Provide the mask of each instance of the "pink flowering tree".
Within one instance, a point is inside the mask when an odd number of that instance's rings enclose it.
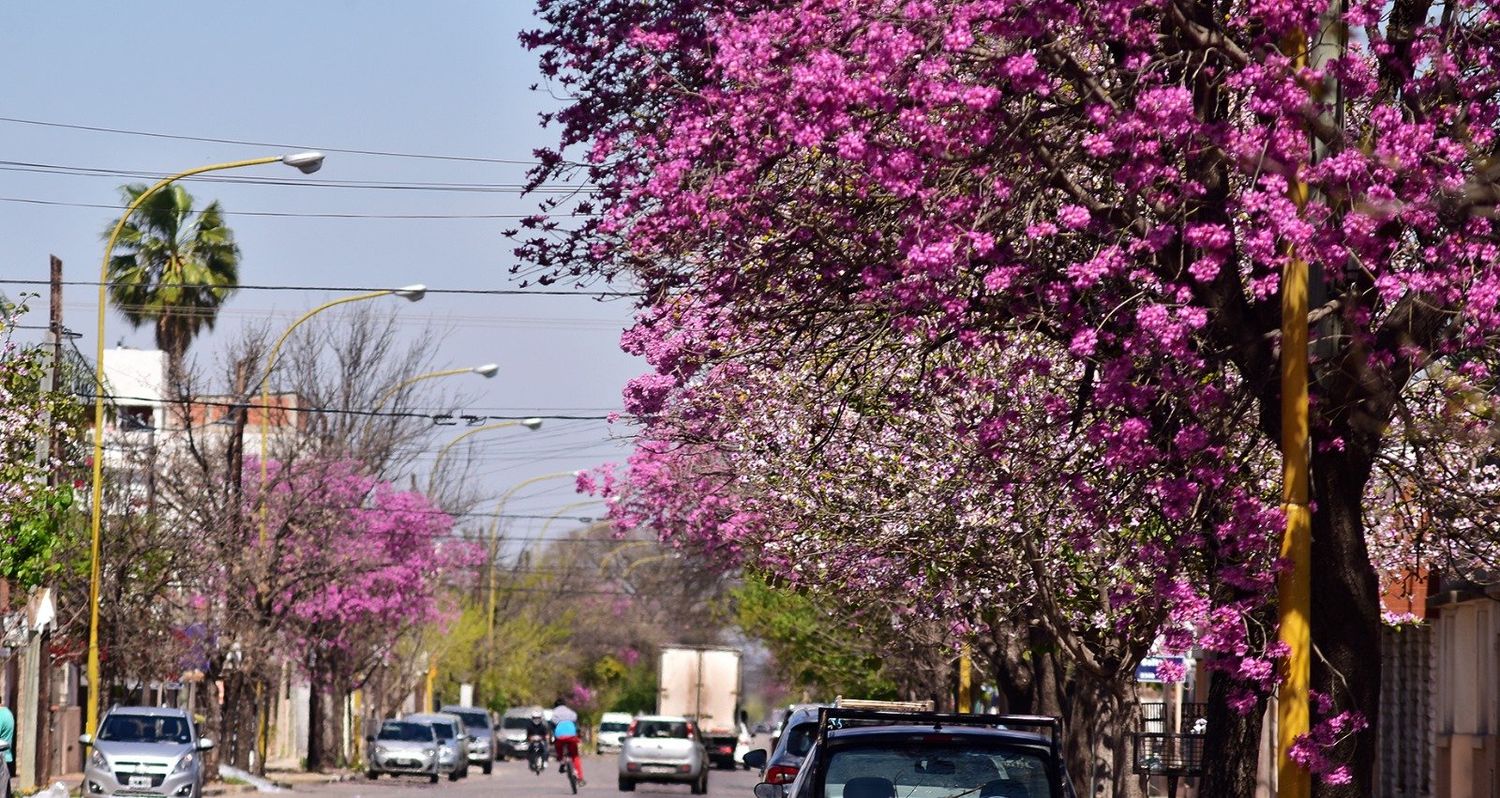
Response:
[[[444,604],[445,586],[460,583],[468,568],[479,561],[476,547],[451,535],[453,519],[424,496],[366,475],[354,460],[312,458],[288,464],[268,463],[270,493],[262,507],[258,480],[246,485],[245,517],[257,520],[248,527],[247,559],[268,563],[270,572],[257,588],[265,622],[275,624],[283,652],[299,664],[312,683],[309,768],[329,764],[341,749],[342,726],[331,712],[378,667],[392,659],[397,646],[422,630],[446,624],[454,609]],[[258,463],[248,463],[247,474],[258,474]]]
[[[1317,277],[1311,326],[1315,681],[1325,722],[1298,752],[1322,776],[1320,795],[1371,795],[1375,722],[1380,692],[1378,574],[1367,536],[1370,495],[1431,496],[1371,476],[1424,425],[1404,423],[1456,398],[1488,404],[1500,307],[1500,252],[1494,242],[1497,17],[1487,2],[1194,2],[1190,0],[795,0],[777,3],[677,0],[631,4],[538,0],[544,28],[527,36],[549,77],[576,100],[554,117],[562,135],[533,180],[585,177],[596,188],[583,198],[554,199],[515,236],[537,279],[622,280],[643,290],[642,316],[626,343],[655,369],[626,390],[647,439],[630,470],[626,514],[720,547],[784,539],[843,547],[843,579],[899,588],[912,574],[880,556],[890,547],[852,516],[845,536],[802,525],[740,474],[750,458],[720,451],[725,431],[767,432],[729,414],[764,406],[734,392],[783,391],[817,434],[857,419],[898,417],[918,397],[939,397],[950,409],[919,428],[972,453],[937,481],[976,479],[972,502],[995,518],[954,561],[982,574],[988,563],[1037,562],[1034,589],[1060,620],[1071,598],[1096,595],[1129,620],[1120,635],[1197,643],[1220,657],[1219,700],[1253,718],[1277,653],[1264,636],[1235,633],[1270,604],[1280,520],[1272,446],[1279,430],[1279,275],[1289,257],[1307,260]],[[851,458],[846,470],[806,471],[823,511],[851,476],[864,475],[862,496],[843,502],[843,512],[909,496],[874,463]],[[1220,772],[1255,737],[1221,717],[1210,720],[1208,793],[1245,794],[1244,769]],[[1422,534],[1463,533],[1473,546],[1381,547],[1414,567],[1472,566],[1493,524],[1446,524]],[[1493,415],[1487,408],[1461,420],[1465,436],[1484,436]],[[910,367],[900,382],[883,383],[880,365],[895,354]],[[892,527],[925,546],[952,529]],[[1045,494],[1016,491],[1020,474],[1047,478]],[[849,439],[832,433],[801,442],[826,449]],[[1458,481],[1490,479],[1484,470],[1454,471]],[[1045,517],[1052,535],[1022,522]]]

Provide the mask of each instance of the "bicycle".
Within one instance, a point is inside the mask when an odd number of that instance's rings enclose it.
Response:
[[[579,786],[583,781],[576,772],[573,765],[573,760],[578,754],[578,744],[576,738],[564,738],[558,741],[558,757],[561,763],[560,769],[567,777],[573,794],[577,794]]]
[[[564,771],[569,781],[570,787],[573,794],[577,794],[579,784],[579,780],[573,769],[571,758],[564,757],[563,764]]]
[[[546,769],[546,743],[539,737],[533,736],[529,738],[528,757],[528,766],[538,776]]]

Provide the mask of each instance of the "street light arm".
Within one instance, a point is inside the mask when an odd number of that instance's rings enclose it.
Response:
[[[269,156],[205,165],[182,171],[161,179],[136,197],[126,208],[108,237],[101,265],[98,295],[95,386],[91,502],[91,559],[89,644],[87,662],[89,692],[86,704],[85,731],[94,734],[98,721],[100,678],[99,643],[99,602],[101,587],[101,550],[104,405],[104,359],[109,279],[109,268],[119,236],[131,217],[146,200],[176,180],[204,173],[281,162],[283,156]]]
[[[456,368],[423,374],[403,380],[384,392],[379,398],[375,404],[372,412],[379,411],[402,390],[418,382],[429,379],[442,377],[459,375],[474,372],[473,368]]]

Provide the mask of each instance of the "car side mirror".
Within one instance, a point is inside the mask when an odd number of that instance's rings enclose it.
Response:
[[[80,734],[77,741],[82,745],[87,746],[91,746],[94,741],[93,735],[88,734]]]
[[[10,748],[10,743],[4,740],[0,740],[0,752],[8,751]]]
[[[368,743],[372,744],[375,740],[374,735],[366,735],[364,739]]]
[[[197,742],[197,749],[201,751],[207,751],[212,749],[216,746],[212,739],[208,738],[200,738]]]
[[[767,764],[769,753],[764,749],[756,749],[750,751],[743,755],[742,762],[752,769],[763,770]]]
[[[783,785],[763,782],[755,785],[753,792],[755,798],[783,798],[784,794],[784,789]]]

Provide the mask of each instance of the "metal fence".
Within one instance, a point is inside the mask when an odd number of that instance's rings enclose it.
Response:
[[[1202,775],[1204,734],[1135,733],[1133,737],[1133,771],[1138,774],[1157,776],[1192,777]]]
[[[1143,702],[1139,704],[1142,718],[1142,731],[1146,733],[1163,734],[1170,732],[1168,719],[1166,714],[1167,706],[1164,702]],[[1182,719],[1180,732],[1190,732],[1198,720],[1206,718],[1208,704],[1201,702],[1182,702]]]

